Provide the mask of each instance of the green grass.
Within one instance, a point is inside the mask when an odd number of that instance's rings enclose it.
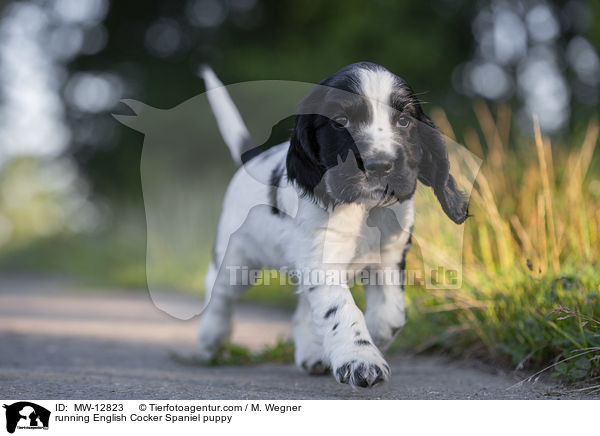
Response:
[[[497,362],[516,368],[539,369],[585,351],[582,355],[554,368],[555,373],[573,378],[596,375],[598,371],[598,357],[600,353],[600,323],[596,320],[600,307],[598,297],[600,278],[598,272],[589,268],[579,272],[577,276],[564,276],[559,278],[525,279],[508,292],[498,289],[489,294],[475,288],[463,289],[456,293],[451,292],[444,296],[421,289],[407,289],[409,316],[407,325],[399,338],[398,344],[420,352],[432,350],[444,350],[457,356],[469,356]],[[480,305],[476,308],[463,304],[465,295],[478,301]]]
[[[463,256],[463,285],[461,289],[441,291],[407,288],[409,321],[400,339],[401,344],[416,350],[443,349],[456,355],[470,355],[507,363],[516,368],[542,369],[551,368],[555,374],[573,379],[594,377],[600,374],[600,229],[600,172],[594,152],[598,139],[598,123],[593,119],[578,141],[555,148],[536,129],[534,138],[525,138],[510,134],[510,114],[507,108],[499,107],[495,117],[483,103],[475,106],[481,129],[465,132],[464,142],[471,151],[485,157],[471,197],[470,211],[473,215],[465,224]],[[455,136],[446,123],[444,114],[439,112],[433,115],[449,136]],[[409,258],[408,264],[418,264],[417,259]]]
[[[174,360],[185,365],[200,366],[246,365],[252,364],[271,363],[279,363],[284,364],[293,362],[294,350],[293,344],[289,341],[284,340],[280,338],[276,344],[265,348],[258,352],[252,352],[246,347],[234,344],[227,344],[218,351],[217,355],[208,361],[184,357],[172,352],[171,356]]]

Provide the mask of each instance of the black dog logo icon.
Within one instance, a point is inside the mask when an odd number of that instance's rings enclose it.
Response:
[[[47,429],[49,424],[50,411],[34,403],[24,401],[2,406],[6,409],[6,428],[8,432],[12,434],[18,426],[20,428],[40,428]]]

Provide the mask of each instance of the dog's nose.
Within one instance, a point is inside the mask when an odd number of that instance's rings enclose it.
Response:
[[[376,158],[372,158],[365,161],[365,170],[370,174],[379,176],[383,176],[389,173],[392,168],[393,164],[392,160],[386,159]]]

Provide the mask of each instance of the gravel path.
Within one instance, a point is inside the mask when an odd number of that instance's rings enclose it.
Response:
[[[375,399],[559,399],[594,398],[581,393],[569,392],[568,388],[540,382],[514,386],[519,380],[516,376],[478,368],[467,363],[449,362],[441,358],[394,356],[389,358],[393,373],[391,382],[370,390],[355,390],[337,384],[332,377],[312,377],[304,374],[291,365],[268,364],[249,366],[205,367],[181,365],[170,357],[169,350],[194,349],[197,320],[183,321],[174,319],[155,308],[147,292],[81,289],[61,282],[0,278],[0,398],[11,399]],[[233,341],[256,350],[289,335],[289,314],[263,308],[241,306],[237,312]],[[187,296],[173,296],[173,304],[191,304],[196,300]]]

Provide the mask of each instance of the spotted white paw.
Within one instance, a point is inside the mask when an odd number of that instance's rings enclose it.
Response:
[[[332,359],[333,374],[339,383],[348,384],[352,386],[363,387],[371,387],[388,380],[390,375],[390,368],[379,350],[370,341],[364,340],[357,340],[352,348],[333,354]]]

